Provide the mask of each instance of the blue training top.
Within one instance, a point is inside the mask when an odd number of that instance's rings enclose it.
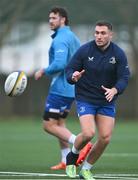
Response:
[[[80,44],[79,40],[74,33],[70,30],[69,26],[63,26],[65,27],[61,27],[55,31],[55,32],[52,36],[53,40],[51,46],[49,50],[49,65],[46,69],[45,67],[45,74],[48,75],[52,75],[52,79],[50,88],[49,93],[58,95],[66,97],[74,97],[75,93],[74,92],[74,86],[70,85],[67,81],[65,75],[65,68],[69,62],[71,58],[75,52],[80,46]]]
[[[84,69],[85,71],[81,78],[79,80],[75,85],[75,89],[76,99],[88,102],[90,102],[97,105],[101,105],[114,104],[114,102],[118,95],[122,93],[126,87],[128,83],[128,79],[130,75],[127,59],[125,54],[123,50],[115,44],[112,41],[109,46],[103,51],[97,47],[95,41],[91,41],[81,46],[72,58],[66,69],[66,73],[67,79],[69,83],[74,84],[72,80],[72,75],[74,71],[80,71]],[[118,94],[114,96],[113,100],[110,102],[107,101],[104,94],[105,92],[101,87],[102,85],[108,88],[110,88],[114,87],[118,90]]]

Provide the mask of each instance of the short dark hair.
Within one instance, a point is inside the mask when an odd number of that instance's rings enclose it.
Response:
[[[96,26],[105,26],[110,30],[112,31],[113,29],[113,27],[111,23],[107,21],[98,21],[97,23],[96,21]]]
[[[53,7],[50,11],[49,13],[53,13],[57,14],[57,12],[60,16],[65,18],[65,25],[68,25],[69,23],[68,14],[66,9],[62,7]]]

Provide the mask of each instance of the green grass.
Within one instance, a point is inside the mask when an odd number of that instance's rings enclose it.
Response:
[[[40,119],[34,118],[13,118],[11,119],[0,119],[0,171],[10,172],[14,171],[18,172],[51,173],[64,174],[64,171],[60,171],[54,172],[48,168],[53,165],[60,161],[60,155],[59,146],[56,138],[46,133],[42,129],[42,123]],[[134,122],[128,121],[123,120],[123,121],[116,122],[116,125],[111,142],[103,155],[95,165],[94,171],[93,169],[94,174],[113,174],[111,173],[120,174],[138,174],[138,122]],[[75,118],[73,119],[69,119],[67,124],[70,130],[77,134],[80,130],[79,121]],[[0,180],[1,178],[10,179],[15,177],[13,176],[8,176],[0,176]],[[21,178],[26,178],[19,175],[18,179]],[[33,177],[34,180],[37,177]],[[43,178],[47,177],[40,177]]]

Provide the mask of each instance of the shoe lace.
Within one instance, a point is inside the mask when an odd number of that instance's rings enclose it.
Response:
[[[76,173],[76,169],[75,169],[74,165],[73,165],[68,168],[70,169],[68,169],[70,174],[73,175]]]
[[[84,169],[83,174],[85,177],[86,178],[93,178],[92,173],[91,174],[90,170],[85,170]]]
[[[73,175],[75,172],[75,167],[73,166],[71,166],[71,171]]]

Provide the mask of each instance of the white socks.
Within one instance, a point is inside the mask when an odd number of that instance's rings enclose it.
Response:
[[[91,164],[86,161],[83,163],[82,169],[87,169],[89,170],[94,166]]]
[[[74,144],[76,137],[74,134],[72,134],[69,139],[68,141],[70,144]]]
[[[61,149],[61,154],[62,158],[61,161],[65,163],[66,163],[66,157],[69,152],[70,152],[70,148],[64,148],[66,149]]]
[[[73,144],[72,151],[74,154],[79,154],[80,151],[75,148]]]
[[[69,152],[70,152],[70,148],[63,148],[65,149],[61,149],[61,154],[62,160],[61,161],[65,163],[66,163],[66,157]],[[74,144],[76,137],[74,134],[72,134],[69,139],[68,141],[70,144]]]

